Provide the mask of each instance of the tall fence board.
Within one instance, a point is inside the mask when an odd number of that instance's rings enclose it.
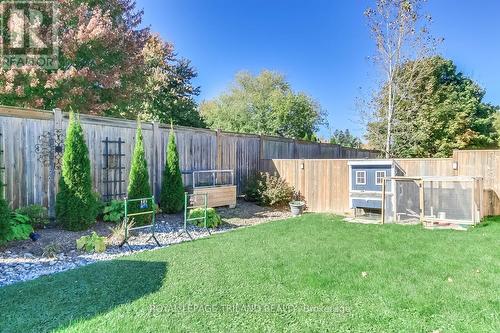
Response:
[[[452,169],[453,163],[453,158],[423,158],[421,159],[395,159],[396,163],[404,170],[406,176],[453,176],[457,173]]]
[[[303,196],[307,204],[308,210],[316,212],[330,212],[343,214],[349,212],[349,189],[348,160],[342,159],[296,159],[292,160],[286,159],[274,159],[262,161],[262,170],[272,174],[276,174],[285,179],[298,192]]]
[[[472,150],[468,151],[454,151],[453,159],[457,162],[458,170],[458,175],[463,176],[478,176],[483,177],[484,194],[483,197],[483,209],[485,215],[500,215],[500,159],[500,150]]]
[[[259,168],[260,140],[259,137],[244,135],[219,133],[218,138],[219,150],[219,156],[217,156],[218,164],[217,168],[227,170],[235,170],[235,179],[237,186],[238,193],[242,193],[244,191],[247,179],[257,172]]]
[[[336,145],[314,143],[277,137],[229,133],[204,129],[174,126],[184,186],[192,186],[191,172],[197,170],[222,169],[231,169],[235,171],[235,180],[239,194],[243,193],[247,179],[260,169],[261,158],[293,158],[297,156],[303,158],[336,158],[341,156],[344,148]],[[43,134],[59,129],[65,134],[69,122],[68,114],[57,111],[43,111],[0,106],[0,130],[3,149],[4,178],[6,198],[13,208],[36,203],[53,207],[59,176],[59,170],[54,174],[53,181],[49,180],[50,167],[41,162],[35,150],[36,145]],[[107,185],[103,183],[106,178],[105,169],[104,140],[124,140],[121,148],[124,155],[121,159],[123,176],[122,190],[126,192],[137,123],[134,121],[85,115],[79,115],[89,151],[94,191],[104,194]],[[146,122],[142,124],[146,157],[148,162],[151,187],[157,197],[160,193],[161,181],[166,158],[166,151],[170,126]],[[357,154],[359,158],[374,157],[378,152],[360,149]]]
[[[262,144],[261,159],[328,159],[351,158],[355,159],[362,158],[379,158],[380,152],[371,150],[350,148],[334,144],[321,143],[279,138],[274,137],[262,136]]]

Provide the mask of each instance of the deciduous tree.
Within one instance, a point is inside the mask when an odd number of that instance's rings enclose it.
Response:
[[[413,81],[412,85],[406,89],[404,100],[396,99],[392,122],[393,128],[391,143],[392,156],[403,157],[446,157],[451,156],[453,149],[484,148],[495,146],[498,134],[494,127],[494,121],[499,108],[483,102],[484,90],[476,83],[458,71],[452,61],[437,56],[406,63],[395,73],[396,77],[410,75],[407,73],[416,70],[422,72]],[[379,95],[380,106],[373,121],[368,124],[368,138],[371,145],[378,149],[384,148],[379,138],[386,135],[387,127],[387,86]]]
[[[309,96],[301,92],[294,92],[282,74],[266,70],[261,72],[257,77],[247,72],[241,72],[236,75],[235,81],[227,92],[212,100],[203,102],[200,107],[201,114],[210,128],[237,132],[274,135],[300,139],[315,132],[321,124],[325,123],[324,114],[320,106]]]
[[[175,53],[172,44],[165,42],[157,35],[151,34],[148,28],[141,28],[142,11],[135,10],[135,2],[131,0],[60,0],[58,4],[59,67],[55,69],[29,65],[0,70],[0,104],[13,106],[45,109],[60,108],[64,110],[71,108],[81,113],[105,115],[135,119],[139,116],[144,119],[199,127],[203,126],[194,99],[199,93],[199,87],[193,85],[192,80],[197,74],[188,60],[178,57]],[[52,31],[49,26],[43,26],[41,30]],[[6,28],[2,33],[7,34]]]
[[[428,30],[428,26],[431,20],[429,16],[422,13],[422,5],[426,0],[377,0],[375,6],[364,11],[376,46],[377,52],[372,58],[379,68],[381,75],[380,86],[374,94],[375,98],[372,102],[372,111],[375,110],[375,114],[369,113],[368,118],[377,117],[377,112],[382,106],[384,110],[385,130],[384,136],[376,139],[384,142],[383,149],[387,157],[393,156],[393,137],[395,132],[394,121],[400,115],[396,115],[397,110],[407,113],[406,117],[411,118],[412,109],[400,109],[398,103],[403,103],[407,98],[407,91],[419,77],[426,74],[414,68],[408,67],[404,75],[396,75],[397,71],[405,64],[417,64],[409,61],[422,59],[433,53],[436,45],[436,40],[431,37]],[[370,133],[371,136],[380,135],[381,133]]]
[[[29,65],[21,67],[13,67],[7,70],[0,69],[0,104],[48,109],[58,107],[67,111],[70,107],[82,113],[101,114],[119,114],[131,103],[132,93],[142,70],[142,50],[148,31],[139,27],[142,13],[134,10],[135,3],[129,0],[89,1],[60,0],[59,4],[58,19],[59,31],[59,67],[55,69]]]
[[[141,118],[166,123],[170,122],[177,125],[197,127],[205,127],[198,112],[197,104],[194,99],[200,92],[200,87],[193,85],[192,81],[197,75],[189,60],[177,57],[172,44],[167,42],[163,41],[159,35],[154,34],[150,36],[143,50],[143,54],[145,65],[145,82],[143,86],[139,87],[139,94],[142,98]]]

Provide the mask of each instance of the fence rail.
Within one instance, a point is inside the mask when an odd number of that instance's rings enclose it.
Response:
[[[53,146],[54,133],[61,133],[63,137],[69,122],[68,115],[59,110],[49,111],[26,109],[0,106],[0,119],[1,147],[4,151],[3,157],[5,190],[6,197],[13,208],[35,203],[44,205],[53,210],[60,172],[57,162],[61,152]],[[370,158],[379,155],[376,151],[351,149],[331,144],[317,143],[267,136],[223,132],[205,129],[174,126],[181,170],[190,172],[198,170],[229,169],[234,170],[234,180],[240,194],[243,190],[248,177],[259,170],[263,158]],[[94,190],[108,197],[120,190],[114,186],[122,186],[122,191],[127,188],[131,156],[135,140],[136,121],[87,115],[79,115],[82,125],[89,152]],[[148,162],[151,187],[155,196],[159,195],[166,155],[170,126],[163,124],[143,122],[142,125],[146,158]],[[192,178],[187,172],[183,172],[184,186],[191,186]],[[109,141],[122,141],[119,152],[113,151],[114,147]],[[121,172],[113,173],[114,168]]]

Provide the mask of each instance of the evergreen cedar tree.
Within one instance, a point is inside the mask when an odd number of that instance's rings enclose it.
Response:
[[[163,178],[160,201],[160,206],[163,212],[168,213],[176,213],[182,210],[184,205],[184,189],[179,164],[179,157],[175,140],[175,134],[172,125],[171,129],[167,148],[167,158],[163,174]]]
[[[135,145],[132,158],[132,162],[129,176],[128,195],[129,199],[149,198],[152,196],[149,181],[149,177],[147,163],[145,156],[142,131],[140,122],[138,122],[137,127]],[[144,209],[140,209],[140,202],[133,202],[128,205],[128,213],[134,213],[142,211],[150,211],[152,207],[149,207],[152,203],[148,201],[148,207]],[[135,225],[140,226],[149,224],[151,221],[151,215],[140,215],[134,217]]]
[[[70,113],[70,119],[66,135],[65,144],[65,148],[62,160],[62,173],[59,182],[59,192],[56,198],[56,214],[57,220],[65,229],[75,231],[87,230],[95,222],[98,208],[96,196],[92,189],[90,166],[89,154],[80,122],[74,113]]]

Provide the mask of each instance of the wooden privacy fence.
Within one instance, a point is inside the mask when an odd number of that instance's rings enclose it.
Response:
[[[349,199],[349,168],[347,159],[326,159],[321,160],[315,159],[270,159],[261,161],[261,170],[277,174],[285,179],[291,185],[304,196],[309,210],[316,212],[331,212],[341,214],[350,214]],[[454,151],[453,158],[405,159],[394,159],[405,172],[405,176],[462,176],[483,177],[484,181],[483,206],[484,215],[500,215],[500,150],[475,150],[471,151]]]
[[[483,198],[483,203],[484,215],[500,215],[500,158],[500,150],[465,150],[461,151],[454,151],[453,158],[457,165],[456,174],[460,176],[479,176],[483,177],[483,185],[484,189]]]
[[[64,138],[69,115],[58,110],[45,111],[5,107],[0,107],[0,119],[1,147],[4,151],[3,157],[5,190],[6,197],[13,208],[38,203],[53,209],[60,171],[59,164],[64,148]],[[192,171],[214,169],[231,169],[235,171],[235,181],[240,194],[244,189],[245,183],[249,176],[258,171],[262,158],[337,158],[348,157],[357,158],[376,157],[379,152],[367,150],[357,150],[330,144],[316,143],[267,136],[240,134],[196,128],[174,126],[184,184],[190,187],[192,179],[189,175]],[[86,115],[79,115],[89,150],[94,190],[108,198],[116,197],[126,192],[137,123],[134,121]],[[166,149],[170,127],[162,124],[146,122],[142,124],[146,156],[148,163],[151,186],[154,190],[155,196],[159,195],[166,155]]]

